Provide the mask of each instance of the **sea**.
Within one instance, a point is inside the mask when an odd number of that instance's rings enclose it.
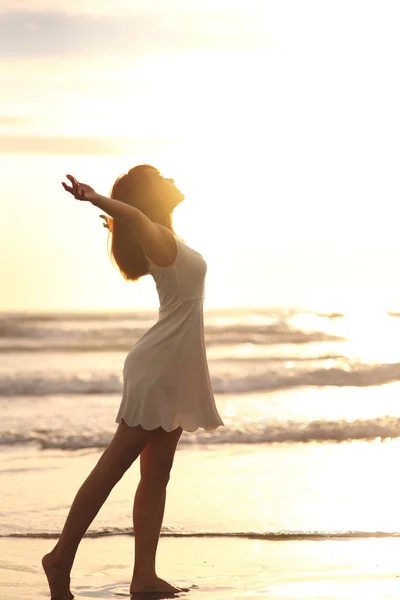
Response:
[[[278,540],[400,536],[399,486],[400,440],[400,315],[361,307],[351,312],[322,313],[303,309],[273,308],[210,309],[205,311],[205,335],[210,374],[216,402],[225,426],[212,431],[184,432],[178,447],[170,481],[162,534],[167,536],[242,537]],[[2,313],[0,324],[0,537],[57,538],[76,492],[108,444],[117,426],[115,419],[121,398],[123,362],[129,349],[156,320],[158,312],[141,310],[126,312]],[[132,502],[139,477],[138,460],[115,488],[86,535],[91,536],[131,535]]]

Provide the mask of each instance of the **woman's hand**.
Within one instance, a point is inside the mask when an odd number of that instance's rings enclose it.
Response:
[[[102,214],[98,216],[102,219],[103,219],[103,223],[102,221],[103,226],[109,230],[110,230],[110,227],[111,217],[110,217],[107,215]]]
[[[99,194],[97,194],[93,188],[86,184],[79,182],[71,175],[66,175],[67,179],[72,183],[71,187],[64,182],[62,182],[64,189],[73,195],[77,200],[93,202],[99,198]]]

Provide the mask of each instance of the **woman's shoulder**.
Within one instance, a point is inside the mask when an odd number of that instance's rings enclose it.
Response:
[[[145,255],[150,265],[160,269],[167,269],[174,266],[177,262],[180,252],[180,245],[184,243],[174,232],[163,226],[160,226],[167,232],[162,244],[153,252],[151,258],[145,251]]]

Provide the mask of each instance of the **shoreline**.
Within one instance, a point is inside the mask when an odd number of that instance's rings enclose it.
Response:
[[[398,551],[398,540],[393,538],[324,540],[297,540],[279,544],[267,540],[178,538],[161,536],[159,546],[157,566],[159,576],[181,587],[195,586],[189,591],[178,596],[190,600],[201,600],[207,596],[213,600],[248,600],[264,597],[273,600],[332,600],[387,599],[400,597],[400,560],[396,558]],[[128,592],[133,562],[133,540],[127,536],[114,536],[103,539],[85,537],[79,549],[72,574],[71,588],[77,599],[90,598],[100,599],[130,596]],[[40,564],[41,556],[51,549],[51,540],[2,538],[0,542],[0,600],[38,600],[48,596],[47,586]]]
[[[190,539],[240,539],[276,542],[308,541],[357,540],[380,539],[394,539],[400,537],[400,532],[369,531],[317,532],[289,532],[291,531],[261,533],[251,532],[185,532],[161,531],[160,538]],[[93,531],[89,530],[85,535],[85,539],[98,539],[121,536],[122,537],[135,537],[134,533],[130,527],[125,530],[116,528],[114,531]],[[55,533],[22,533],[0,534],[0,539],[32,539],[47,540],[58,539],[61,532]]]

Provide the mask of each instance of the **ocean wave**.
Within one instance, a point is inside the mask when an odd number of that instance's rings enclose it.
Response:
[[[206,326],[205,335],[207,346],[218,345],[238,345],[243,344],[266,345],[277,345],[290,344],[294,345],[307,344],[319,342],[333,342],[346,341],[346,338],[333,335],[320,331],[307,332],[290,328],[285,325],[280,326],[246,326],[227,327],[218,327],[211,331]]]
[[[332,539],[359,539],[400,537],[400,532],[372,531],[353,531],[349,530],[339,531],[278,531],[262,532],[244,531],[232,532],[228,531],[214,532],[207,532],[203,531],[197,532],[172,531],[163,526],[161,532],[161,537],[190,538],[243,538],[253,540],[278,541],[284,541],[307,540],[314,541]],[[86,538],[100,538],[114,536],[127,535],[134,536],[132,528],[125,528],[111,527],[107,528],[89,530],[85,535]],[[60,532],[28,532],[26,533],[18,533],[0,534],[0,538],[56,539],[60,538]]]
[[[315,421],[307,423],[292,422],[263,424],[257,423],[249,425],[242,429],[235,429],[229,426],[211,431],[207,431],[200,429],[192,433],[185,433],[181,439],[181,444],[192,445],[239,444],[303,443],[318,442],[345,442],[359,440],[369,441],[379,439],[394,439],[400,437],[400,418],[390,417],[381,417],[376,419],[364,420],[360,419],[349,422],[345,420],[331,421]],[[53,429],[35,429],[29,432],[11,430],[0,432],[0,445],[8,446],[17,445],[34,444],[43,449],[77,450],[82,449],[107,447],[113,435],[113,431],[80,431],[74,434],[70,431]]]
[[[98,375],[90,373],[79,375],[66,375],[54,373],[45,373],[41,374],[33,373],[21,374],[17,373],[12,376],[4,376],[0,377],[0,396],[33,396],[91,394],[106,394],[121,393],[122,389],[122,377],[113,373]]]
[[[301,372],[291,369],[274,371],[263,374],[252,375],[247,377],[230,378],[212,377],[213,388],[216,393],[228,393],[269,392],[298,387],[311,386],[323,387],[327,386],[346,387],[365,387],[385,384],[400,380],[400,363],[376,365],[355,364],[338,367],[310,370]]]
[[[34,319],[10,318],[0,320],[0,352],[67,351],[127,351],[149,329],[156,319],[150,317],[100,320],[65,320]],[[259,345],[304,344],[332,341],[341,341],[345,339],[322,331],[304,331],[291,326],[285,317],[273,317],[272,323],[262,322],[258,323],[240,322],[228,324],[220,322],[205,322],[205,338],[207,346],[251,344]]]
[[[211,378],[213,389],[216,394],[241,394],[255,392],[269,392],[299,387],[310,386],[323,387],[327,386],[346,387],[366,387],[386,384],[400,380],[400,363],[371,365],[367,364],[346,363],[340,366],[307,370],[290,366],[286,367],[282,364],[275,365],[266,360],[264,369],[262,373],[240,373],[236,376],[226,375],[217,376],[212,374]],[[0,377],[0,396],[32,396],[90,394],[120,394],[122,390],[122,374],[90,372],[82,374],[42,373],[17,373],[13,375],[4,375]]]
[[[154,318],[157,316],[157,311],[152,309],[141,309],[137,311],[110,311],[64,312],[50,313],[10,312],[0,313],[0,318],[3,319],[3,323],[26,326],[26,325],[40,323],[44,324],[49,323],[59,324],[68,323],[92,323],[97,322],[101,323],[125,321],[141,321],[145,319]]]

